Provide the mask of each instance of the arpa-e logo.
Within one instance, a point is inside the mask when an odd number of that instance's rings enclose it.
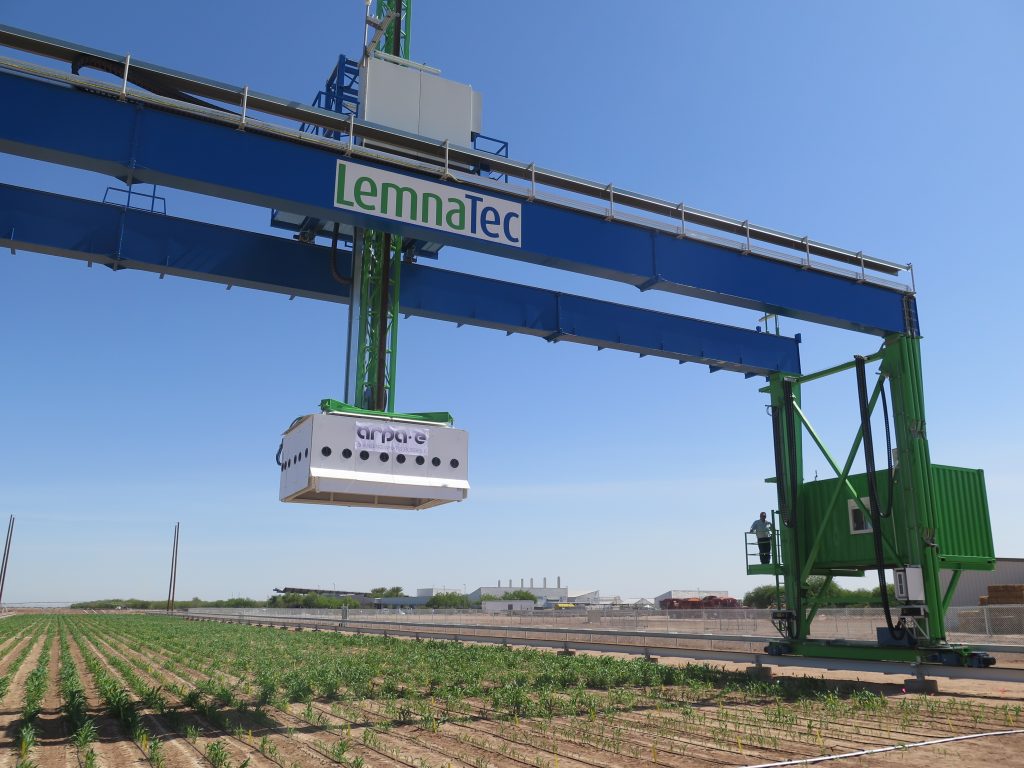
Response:
[[[334,206],[385,218],[519,248],[521,239],[521,205],[516,202],[407,176],[380,169],[356,165],[341,160],[337,162]]]
[[[387,452],[426,456],[428,452],[429,429],[400,424],[393,424],[378,422],[357,422],[355,426],[355,451],[366,450],[373,452]]]

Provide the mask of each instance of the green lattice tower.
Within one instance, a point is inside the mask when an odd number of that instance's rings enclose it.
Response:
[[[345,400],[356,407],[378,411],[394,411],[396,377],[402,238],[385,232],[357,229],[354,237],[352,303],[350,315],[350,339],[346,376]],[[411,26],[411,0],[377,0],[376,13],[378,19],[385,19],[394,14],[378,44],[378,50],[403,58],[408,58]]]
[[[880,362],[880,375],[868,399],[868,411],[873,411],[886,381],[892,393],[892,421],[894,442],[899,460],[898,481],[895,486],[901,522],[885,546],[896,553],[903,564],[921,567],[928,615],[919,623],[923,630],[922,648],[946,646],[944,614],[945,603],[939,579],[939,558],[935,544],[937,516],[934,482],[925,419],[920,338],[906,335],[894,335],[887,338],[882,349],[865,360]],[[863,432],[858,430],[844,465],[831,455],[800,405],[801,386],[811,381],[851,369],[855,364],[847,363],[818,373],[801,376],[774,374],[765,390],[770,397],[778,446],[776,480],[781,522],[791,516],[809,513],[799,491],[803,483],[803,452],[805,436],[811,438],[840,479],[845,481],[862,446]],[[914,658],[914,650],[833,648],[806,645],[817,606],[808,596],[807,583],[812,573],[824,573],[817,558],[825,525],[816,533],[798,525],[779,525],[785,607],[793,613],[789,628],[793,651],[815,655],[862,655],[866,658]],[[847,490],[836,483],[833,500],[824,509],[833,510],[836,498]],[[825,574],[827,579],[848,574],[838,571]],[[857,500],[866,517],[869,511]],[[857,497],[847,483],[850,496]]]

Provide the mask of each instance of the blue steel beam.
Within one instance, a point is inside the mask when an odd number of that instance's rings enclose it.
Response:
[[[7,185],[0,185],[0,247],[38,252],[98,263],[116,269],[136,269],[342,303],[349,302],[349,285],[332,276],[329,248],[297,241]],[[529,335],[553,341],[561,340],[708,365],[745,374],[766,375],[774,371],[800,373],[798,340],[728,326],[410,263],[402,265],[401,310],[405,314]],[[351,277],[351,253],[339,252],[336,266],[342,279]]]
[[[0,151],[105,173],[129,181],[155,183],[323,219],[384,230],[412,239],[422,239],[628,283],[641,288],[667,291],[879,335],[896,332],[918,334],[913,294],[690,239],[677,237],[636,224],[606,219],[538,200],[506,197],[522,207],[522,242],[516,247],[359,213],[357,208],[335,208],[333,201],[337,161],[343,157],[340,142],[337,150],[203,119],[8,73],[0,73],[0,102],[9,105],[0,127]],[[382,167],[348,158],[351,167]],[[466,192],[465,186],[446,183],[453,192]],[[404,170],[405,176],[427,179]]]

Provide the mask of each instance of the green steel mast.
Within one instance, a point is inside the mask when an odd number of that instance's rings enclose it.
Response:
[[[353,281],[349,320],[349,342],[346,372],[345,396],[348,403],[359,408],[374,411],[395,411],[395,397],[402,238],[389,233],[366,229],[356,229],[353,241]],[[383,29],[383,34],[375,34],[376,50],[401,58],[408,58],[411,26],[411,0],[376,0],[376,19],[367,16],[367,31]],[[363,56],[373,55],[369,42]]]

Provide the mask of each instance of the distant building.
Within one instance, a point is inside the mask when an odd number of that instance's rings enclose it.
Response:
[[[981,571],[967,570],[963,571],[951,602],[951,606],[978,606],[980,597],[987,594],[988,586],[993,585],[1024,584],[1024,558],[997,558],[994,571]],[[949,586],[953,571],[940,570],[940,581],[943,592]]]
[[[542,586],[534,586],[534,579],[530,579],[528,585],[525,579],[521,579],[519,585],[513,586],[512,579],[508,580],[507,586],[502,584],[500,580],[497,586],[481,586],[468,595],[471,602],[483,602],[483,595],[498,597],[510,592],[522,590],[528,591],[539,599],[554,603],[568,602],[568,588],[561,585],[561,578],[558,576],[555,587],[548,587],[546,577],[542,581]]]

